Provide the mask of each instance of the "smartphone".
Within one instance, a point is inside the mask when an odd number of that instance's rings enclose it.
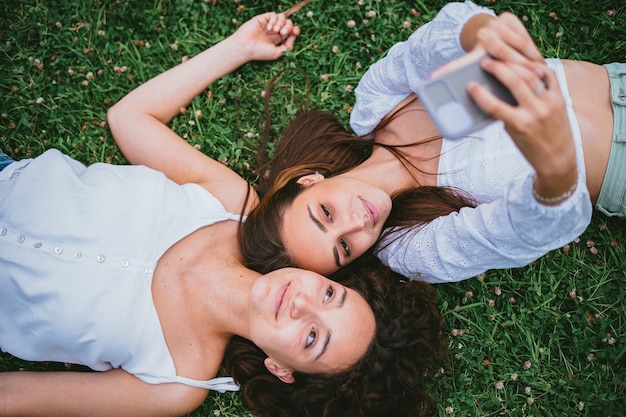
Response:
[[[467,65],[424,83],[419,87],[417,92],[420,99],[439,130],[447,138],[457,138],[468,134],[490,123],[494,120],[482,110],[467,93],[467,84],[471,81],[476,81],[501,100],[512,105],[518,104],[508,89],[491,74],[483,70],[480,66],[480,59]]]

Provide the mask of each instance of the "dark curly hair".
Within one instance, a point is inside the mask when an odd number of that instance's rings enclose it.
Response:
[[[401,282],[402,277],[385,267],[373,255],[354,262],[331,277],[361,293],[373,310],[376,322],[376,333],[365,355],[347,371],[334,374],[312,374],[294,373],[295,381],[292,385],[284,383],[268,372],[263,363],[266,356],[260,349],[246,339],[235,337],[228,347],[225,358],[227,370],[241,384],[244,402],[254,415],[260,417],[383,417],[390,416],[422,417],[436,414],[436,403],[425,390],[423,379],[430,366],[441,362],[446,351],[446,344],[442,335],[442,317],[436,305],[436,292],[430,284],[417,281]]]

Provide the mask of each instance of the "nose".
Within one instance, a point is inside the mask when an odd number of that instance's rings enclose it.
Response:
[[[366,220],[362,214],[357,212],[352,212],[345,218],[343,230],[343,234],[347,234],[353,232],[360,231],[364,229]]]
[[[290,307],[290,317],[293,319],[300,319],[305,318],[313,314],[312,302],[306,294],[302,293],[298,293],[293,296]]]

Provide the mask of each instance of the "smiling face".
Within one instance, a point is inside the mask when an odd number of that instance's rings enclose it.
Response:
[[[284,268],[260,277],[255,283],[251,294],[250,339],[269,356],[265,363],[270,371],[286,382],[291,382],[290,377],[293,370],[308,373],[333,373],[346,370],[357,362],[365,353],[373,339],[375,328],[375,319],[371,308],[360,294],[314,272],[292,268]]]
[[[282,241],[293,262],[300,267],[323,274],[328,274],[349,263],[360,256],[374,244],[382,232],[383,226],[391,210],[391,199],[385,191],[361,180],[341,175],[326,179],[319,174],[301,178],[300,183],[306,187],[284,211],[281,232]]]

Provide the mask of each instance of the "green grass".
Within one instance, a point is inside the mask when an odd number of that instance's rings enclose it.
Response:
[[[438,286],[452,355],[440,371],[433,370],[428,380],[442,416],[625,416],[626,411],[626,224],[597,215],[584,235],[567,249],[556,250],[526,268],[490,272],[478,279]],[[35,156],[53,146],[88,164],[99,161],[125,163],[106,126],[106,109],[138,84],[226,37],[241,22],[260,12],[292,5],[287,1],[179,0],[82,0],[6,0],[0,3],[0,147],[16,158]],[[245,176],[252,177],[254,144],[264,127],[263,92],[272,76],[287,67],[305,71],[286,71],[277,83],[271,101],[273,132],[278,133],[307,98],[306,77],[310,78],[310,107],[334,111],[347,124],[354,88],[367,67],[396,42],[407,38],[414,29],[431,19],[444,2],[423,0],[405,1],[344,1],[316,0],[293,18],[303,29],[295,51],[274,63],[252,63],[216,83],[171,124],[174,130],[210,156],[220,159]],[[499,0],[479,3],[520,15],[545,55],[598,62],[626,61],[626,7],[621,0],[542,0],[538,2]],[[192,416],[247,416],[237,395],[212,395]],[[33,369],[65,369],[63,364],[33,364],[0,354],[0,370]],[[345,24],[350,20],[357,22],[354,29]],[[368,11],[376,11],[376,17],[367,17]]]

